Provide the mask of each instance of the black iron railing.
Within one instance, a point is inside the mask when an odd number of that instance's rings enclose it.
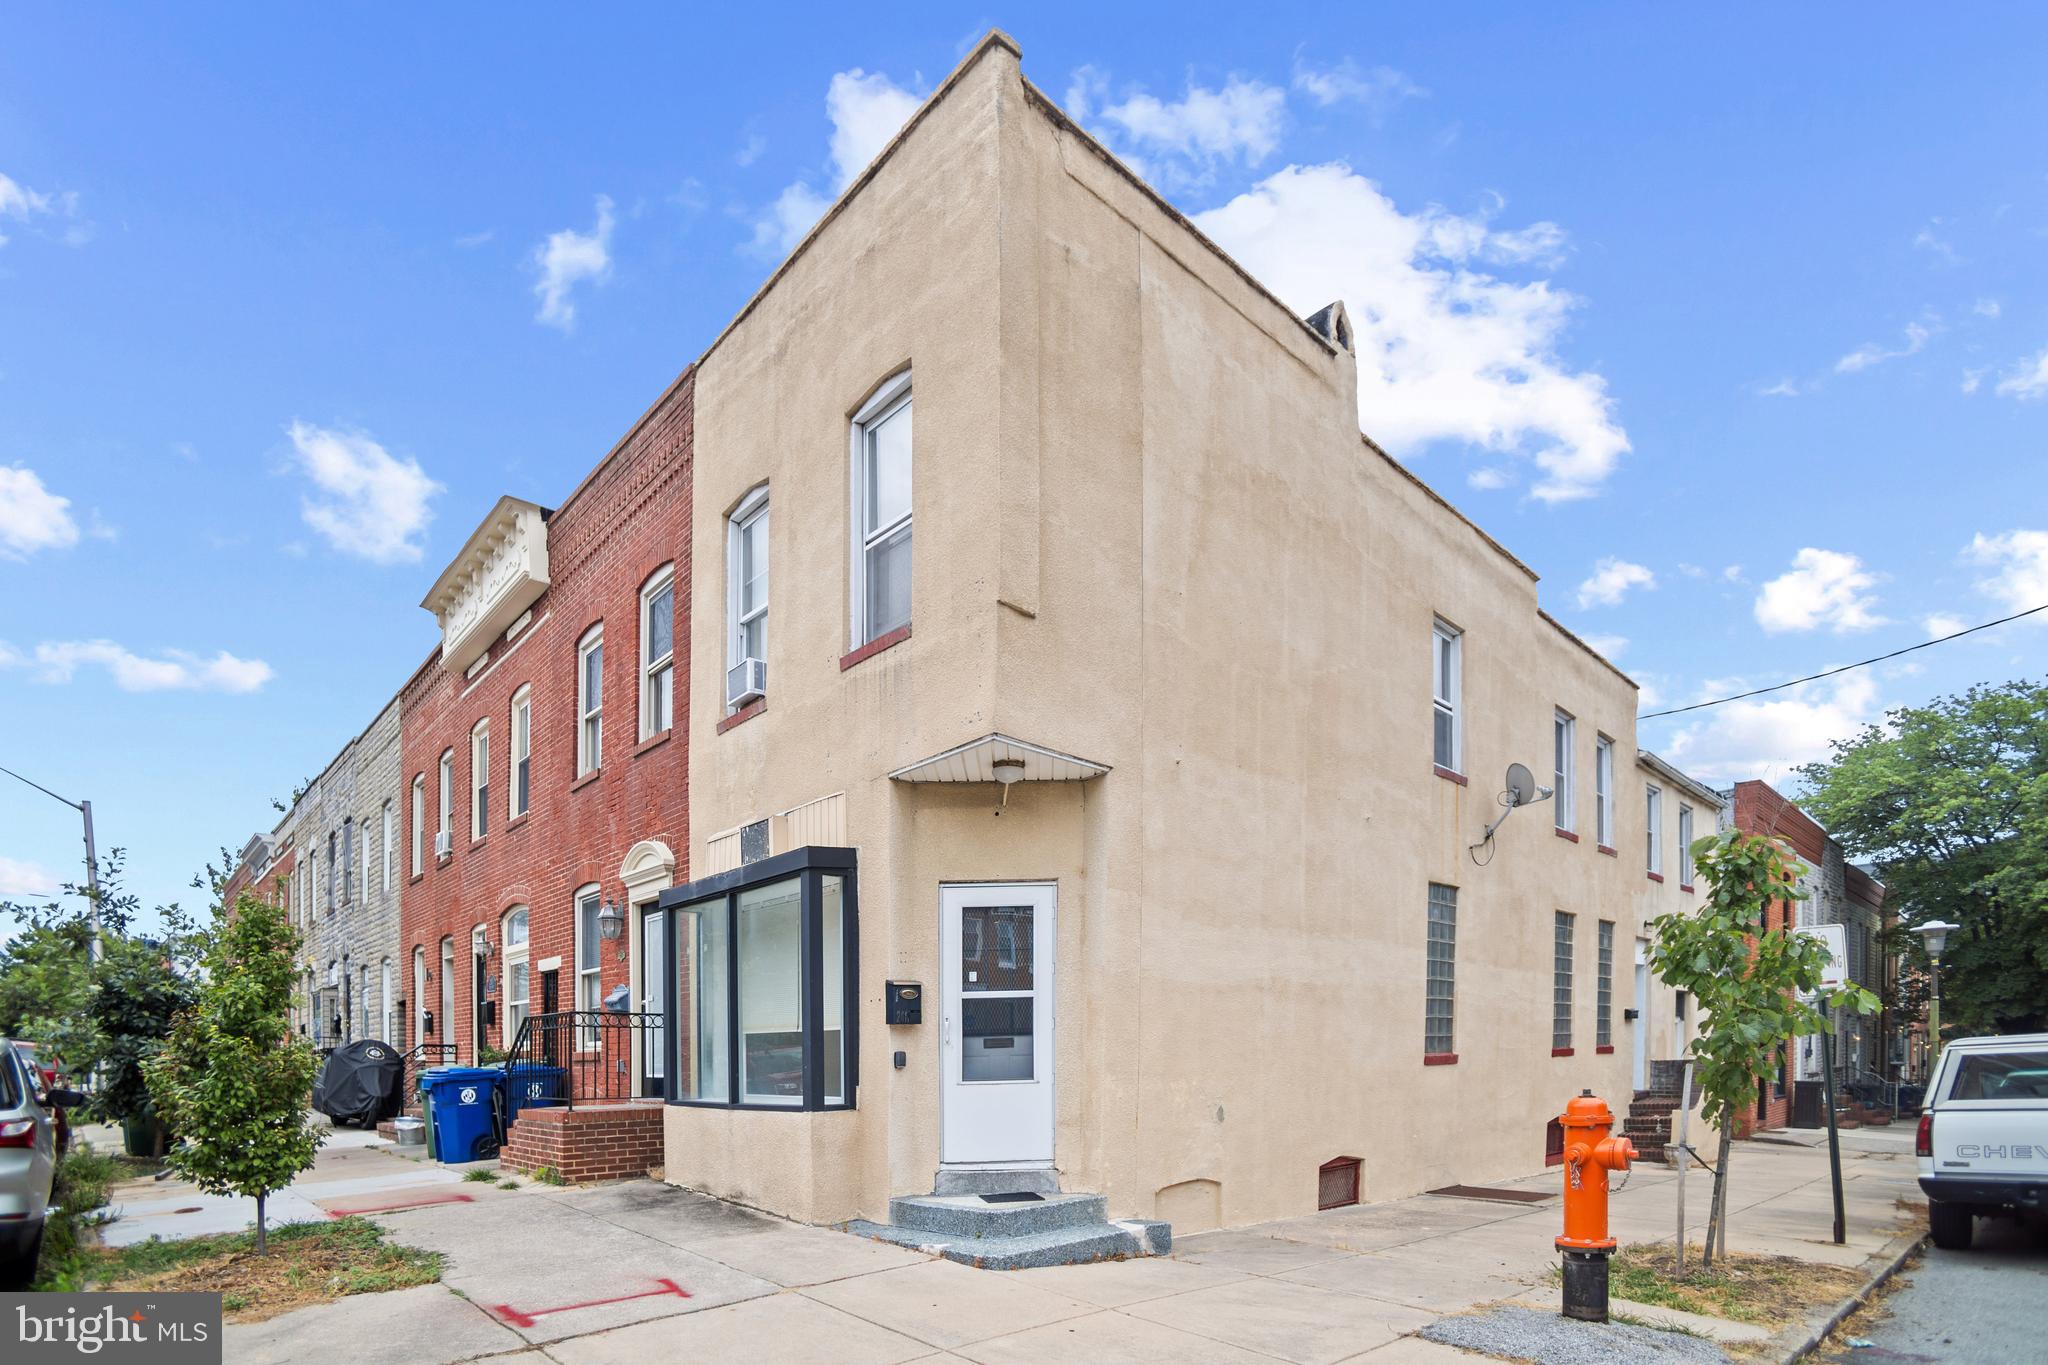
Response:
[[[454,1064],[457,1059],[456,1044],[428,1042],[419,1044],[402,1054],[403,1062],[401,1089],[401,1108],[417,1103],[419,1073],[429,1067]]]
[[[573,1108],[578,1105],[660,1096],[660,1035],[662,1015],[651,1013],[593,1010],[543,1012],[523,1019],[506,1058],[508,1108],[513,1112],[532,1104]]]

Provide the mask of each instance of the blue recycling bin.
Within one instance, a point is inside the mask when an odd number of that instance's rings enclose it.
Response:
[[[495,1093],[504,1076],[499,1068],[445,1066],[421,1073],[420,1086],[430,1123],[432,1156],[442,1163],[461,1163],[495,1156],[499,1145],[494,1122]]]
[[[503,1071],[503,1081],[505,1089],[505,1118],[508,1123],[515,1119],[523,1108],[531,1106],[549,1107],[561,1104],[566,1098],[566,1073],[562,1067],[537,1063],[507,1064]]]

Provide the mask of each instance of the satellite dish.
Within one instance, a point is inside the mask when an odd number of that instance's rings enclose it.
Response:
[[[1538,799],[1538,789],[1532,774],[1526,766],[1518,762],[1509,765],[1506,777],[1506,788],[1509,806],[1518,806],[1529,804]]]

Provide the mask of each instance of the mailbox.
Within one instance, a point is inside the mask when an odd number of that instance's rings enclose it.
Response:
[[[922,987],[918,982],[887,981],[885,996],[885,1022],[890,1025],[913,1025],[922,1023]]]

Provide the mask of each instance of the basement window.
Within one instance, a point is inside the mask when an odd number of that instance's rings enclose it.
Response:
[[[1318,1208],[1324,1210],[1355,1205],[1360,1202],[1360,1158],[1339,1156],[1321,1164],[1318,1174]]]

